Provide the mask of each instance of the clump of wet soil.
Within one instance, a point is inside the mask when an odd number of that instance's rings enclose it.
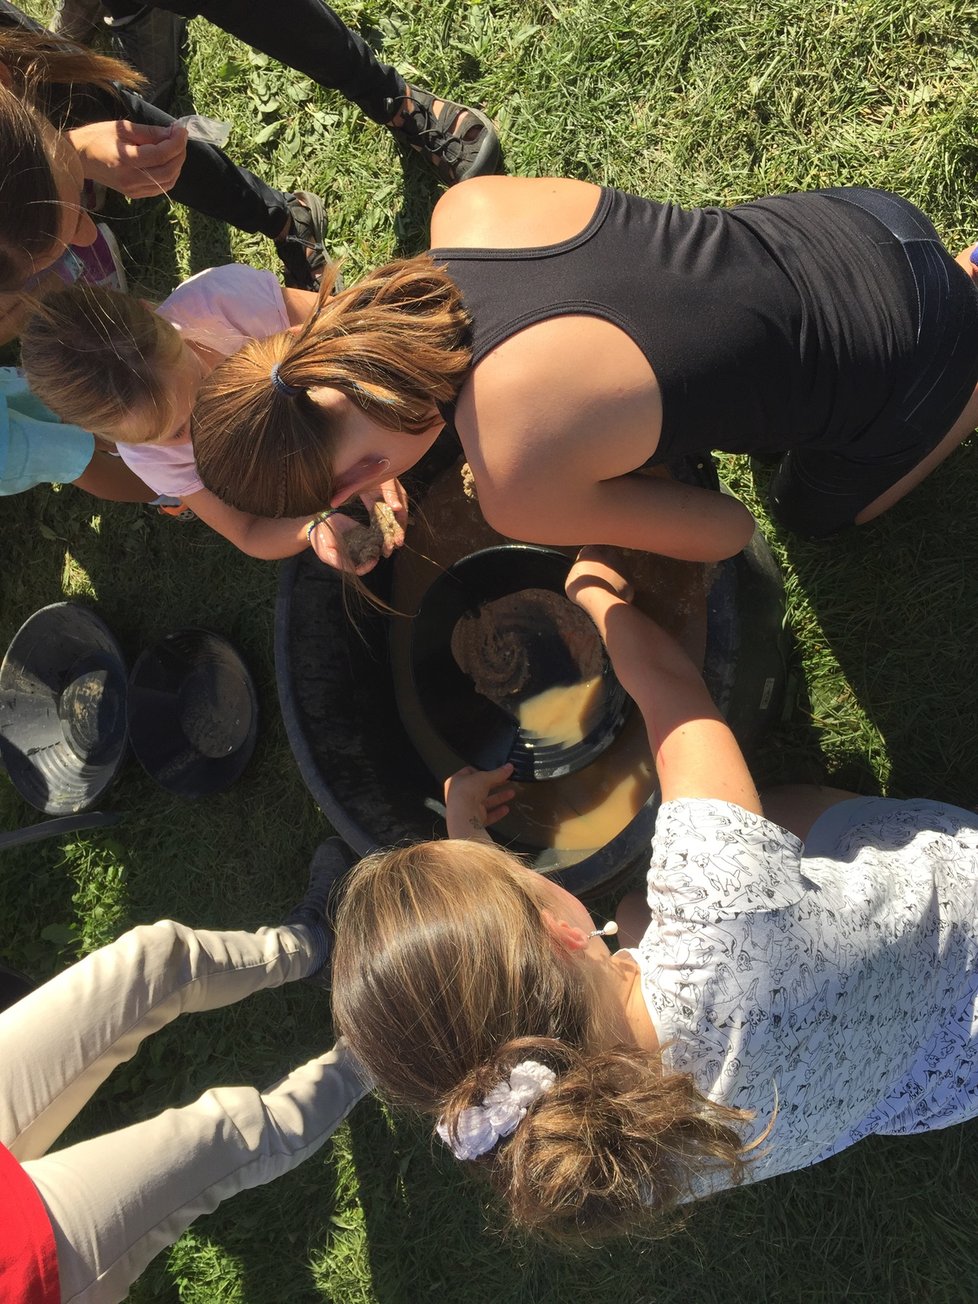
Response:
[[[383,501],[373,504],[372,512],[373,520],[369,525],[361,525],[343,534],[343,544],[354,567],[358,568],[363,565],[376,563],[383,554],[385,545],[393,540],[398,532],[398,525],[392,509]]]
[[[462,464],[460,472],[463,493],[467,499],[476,502],[478,501],[478,493],[474,475],[469,464],[466,462]]]
[[[499,705],[512,705],[512,698],[525,691],[537,692],[552,685],[545,682],[549,670],[553,673],[553,683],[593,679],[601,674],[605,663],[598,631],[584,611],[559,594],[545,589],[529,588],[484,604],[458,621],[452,633],[451,650],[456,663],[473,682],[477,692]]]

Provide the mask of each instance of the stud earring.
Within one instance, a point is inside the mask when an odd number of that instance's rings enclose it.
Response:
[[[589,938],[598,937],[614,936],[618,933],[619,929],[617,922],[613,921],[609,921],[604,926],[589,933]]]

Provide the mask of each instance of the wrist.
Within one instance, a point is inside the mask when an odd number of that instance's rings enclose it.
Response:
[[[608,614],[614,607],[630,605],[620,595],[599,580],[575,593],[572,600],[581,607],[599,629],[603,632],[603,626]]]
[[[330,507],[318,512],[308,523],[305,528],[305,535],[307,542],[312,543],[312,537],[319,525],[326,523],[339,509]]]

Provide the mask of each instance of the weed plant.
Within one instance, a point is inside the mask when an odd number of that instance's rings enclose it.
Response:
[[[978,34],[974,7],[955,0],[724,0],[419,0],[410,8],[347,0],[340,13],[408,76],[465,102],[484,104],[499,124],[511,173],[573,175],[691,204],[731,203],[765,193],[845,183],[890,186],[922,205],[953,248],[977,237]],[[157,1259],[131,1295],[136,1304],[420,1304],[560,1304],[569,1299],[625,1304],[971,1302],[978,1293],[978,1128],[971,1125],[911,1140],[871,1139],[821,1167],[726,1195],[698,1209],[672,1239],[569,1257],[503,1237],[497,1215],[423,1126],[366,1101],[319,1155],[271,1186],[236,1197]],[[101,506],[72,488],[39,489],[0,504],[4,543],[0,638],[4,646],[31,611],[68,596],[94,597],[132,660],[141,648],[177,625],[206,624],[240,645],[257,676],[262,708],[261,745],[245,777],[230,793],[190,806],[164,796],[130,763],[107,802],[126,816],[115,830],[4,854],[0,878],[4,955],[42,979],[135,923],[173,915],[193,925],[250,927],[281,918],[303,889],[308,854],[329,829],[302,784],[278,715],[271,648],[276,566],[247,559],[203,526],[155,518],[136,506]],[[977,451],[967,446],[881,523],[816,547],[768,532],[784,569],[799,688],[794,712],[755,758],[763,780],[820,778],[861,790],[975,801],[978,615]],[[232,123],[229,153],[276,185],[317,190],[328,202],[330,244],[350,281],[396,252],[421,250],[436,189],[415,158],[402,159],[387,135],[346,103],[196,20],[190,31],[189,82],[198,111]],[[70,1136],[126,1125],[221,1082],[268,1083],[330,1042],[326,997],[294,986],[167,1029],[110,1080]],[[269,242],[236,233],[161,200],[112,209],[134,283],[161,297],[183,276],[229,258],[276,268]],[[722,470],[763,520],[763,474],[727,457]],[[0,823],[9,830],[38,818],[0,780]]]

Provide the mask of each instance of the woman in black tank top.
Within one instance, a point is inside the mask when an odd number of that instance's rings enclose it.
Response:
[[[488,522],[506,536],[555,546],[599,542],[708,562],[735,554],[749,541],[754,519],[738,501],[647,471],[711,449],[780,456],[770,495],[773,516],[807,535],[824,535],[885,511],[936,466],[978,424],[978,296],[966,252],[954,260],[926,218],[906,201],[883,192],[853,189],[774,197],[728,209],[687,210],[574,181],[495,177],[464,184],[445,195],[435,211],[431,256],[392,265],[332,299],[326,294],[305,330],[250,346],[212,374],[197,404],[194,437],[197,465],[207,487],[242,510],[270,515],[325,511],[309,527],[322,560],[344,566],[341,538],[350,518],[325,519],[352,495],[374,495],[426,453],[446,420],[455,422]]]

